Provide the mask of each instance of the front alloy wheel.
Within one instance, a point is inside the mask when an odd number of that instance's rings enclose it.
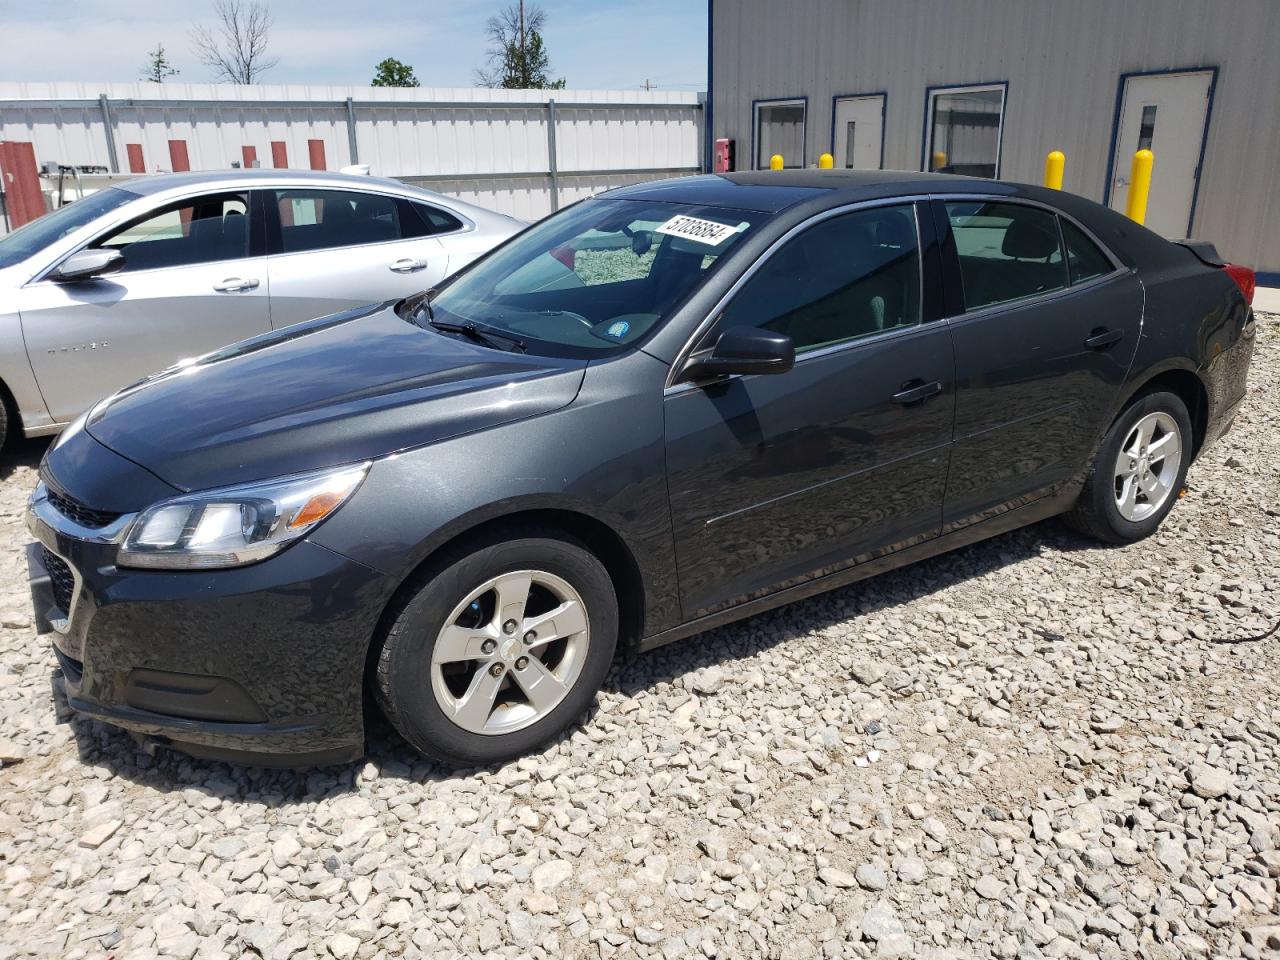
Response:
[[[557,531],[513,529],[489,533],[487,539],[450,552],[416,577],[383,642],[376,665],[376,693],[383,712],[407,741],[422,752],[458,765],[482,765],[516,757],[543,744],[579,718],[589,706],[611,663],[618,632],[618,606],[613,584],[604,566],[584,545]]]
[[[454,723],[470,733],[489,735],[514,732],[539,721],[559,705],[580,675],[590,642],[590,629],[585,603],[575,589],[564,579],[544,570],[519,570],[488,579],[457,605],[438,634],[432,653],[431,690],[441,708]]]

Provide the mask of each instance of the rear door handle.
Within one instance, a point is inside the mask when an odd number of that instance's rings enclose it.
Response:
[[[904,383],[902,389],[893,395],[891,399],[895,403],[903,405],[912,405],[928,399],[942,392],[943,386],[940,381],[933,381],[925,383],[917,379]]]
[[[233,277],[224,280],[213,285],[214,290],[220,292],[236,292],[253,289],[259,286],[259,280],[255,278],[243,278]]]
[[[1111,330],[1103,328],[1098,328],[1084,341],[1084,345],[1090,349],[1097,350],[1104,349],[1120,341],[1124,335],[1122,330],[1115,329]]]
[[[390,271],[400,273],[411,273],[422,269],[427,266],[427,261],[422,259],[414,258],[403,258],[393,262],[389,266]]]

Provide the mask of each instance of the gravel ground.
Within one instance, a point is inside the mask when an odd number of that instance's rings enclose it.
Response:
[[[258,770],[140,753],[125,734],[68,716],[45,642],[33,637],[21,558],[22,508],[43,445],[26,443],[0,465],[0,873],[0,957],[536,957],[1089,957],[1274,956],[1280,947],[1277,878],[1280,874],[1280,638],[1229,644],[1280,620],[1280,317],[1263,318],[1248,402],[1234,430],[1192,470],[1190,492],[1155,538],[1124,549],[1099,548],[1049,522],[678,644],[616,668],[590,722],[539,755],[490,771],[450,772],[419,760],[386,729],[374,729],[366,762],[307,774]]]

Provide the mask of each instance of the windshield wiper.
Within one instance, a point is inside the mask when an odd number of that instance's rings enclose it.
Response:
[[[475,342],[497,349],[507,349],[522,353],[527,352],[527,346],[521,339],[481,326],[472,321],[456,322],[434,319],[428,302],[424,302],[428,316],[428,322],[433,328],[445,332],[462,334]],[[508,342],[509,347],[504,347],[499,340]]]

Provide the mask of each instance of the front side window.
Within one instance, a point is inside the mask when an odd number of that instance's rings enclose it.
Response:
[[[454,324],[472,322],[519,339],[533,352],[587,357],[637,341],[679,306],[766,216],[760,213],[662,202],[599,199],[583,202],[543,220],[441,287],[430,304],[435,320]]]
[[[806,107],[805,100],[781,101],[756,104],[756,169],[769,169],[770,159],[774,154],[783,156],[784,168],[800,168],[804,166],[804,154]]]
[[[108,187],[69,203],[22,226],[0,239],[0,268],[12,266],[34,255],[62,238],[121,206],[139,199],[139,195],[119,187]]]
[[[965,308],[972,310],[1065,288],[1068,281],[1066,265],[1062,256],[1056,215],[1033,206],[998,202],[964,201],[947,203],[946,208],[960,265]]]
[[[280,247],[284,254],[395,241],[402,238],[399,206],[395,197],[363,192],[301,188],[272,191],[279,217]]]
[[[905,205],[862,210],[827,219],[805,230],[774,253],[738,291],[725,311],[717,330],[732,326],[754,326],[790,336],[798,354],[920,322],[920,264],[914,206]]]
[[[238,192],[203,196],[173,203],[129,224],[96,243],[96,247],[120,250],[124,258],[123,272],[182,266],[244,258],[249,255],[249,198],[247,193]]]
[[[1003,85],[982,86],[945,89],[932,91],[929,96],[927,129],[926,166],[927,171],[991,178],[999,176],[999,160],[1005,92]]]

